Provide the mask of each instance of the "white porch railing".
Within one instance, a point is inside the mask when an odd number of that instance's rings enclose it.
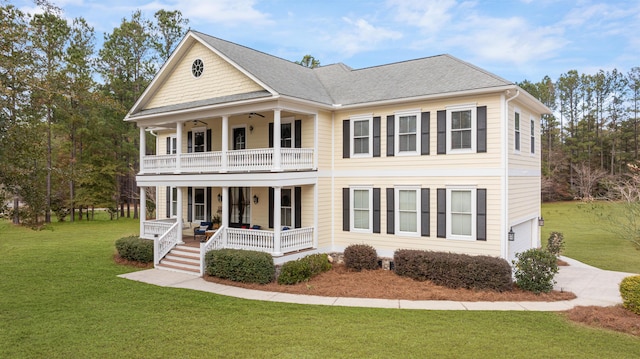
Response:
[[[222,172],[237,172],[268,171],[274,168],[274,148],[264,148],[260,149],[251,149],[227,151],[227,168],[222,167],[222,152],[218,151],[212,152],[187,153],[180,155],[180,168],[177,167],[177,155],[148,155],[143,157],[141,173],[180,173],[207,172],[211,173]],[[309,170],[314,168],[314,150],[310,148],[280,148],[281,158],[280,165],[282,170],[292,171],[297,170]]]
[[[161,236],[165,233],[176,223],[176,219],[175,218],[171,219],[166,219],[150,221],[143,221],[143,233],[141,234],[141,238],[154,239]]]
[[[226,232],[226,237],[225,248],[231,248],[267,252],[274,253],[274,232],[262,230],[252,230],[246,229],[228,228]]]
[[[304,249],[313,248],[313,227],[307,227],[305,228],[300,228],[287,230],[281,232],[281,251],[285,253]]]
[[[171,250],[171,249],[177,245],[179,239],[179,235],[178,230],[180,226],[180,222],[175,222],[170,227],[163,235],[158,238],[154,239],[154,265],[157,265],[163,257],[164,258]]]

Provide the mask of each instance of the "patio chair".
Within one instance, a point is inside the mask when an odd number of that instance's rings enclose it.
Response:
[[[206,231],[212,229],[213,222],[206,222],[202,221],[204,222],[200,222],[200,224],[198,227],[194,227],[194,240],[198,240],[198,236],[203,236],[201,237],[206,238]]]

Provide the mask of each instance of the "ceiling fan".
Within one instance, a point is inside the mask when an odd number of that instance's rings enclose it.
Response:
[[[248,114],[249,118],[251,118],[253,116],[258,116],[264,118],[265,116],[259,113],[253,112],[252,112]]]

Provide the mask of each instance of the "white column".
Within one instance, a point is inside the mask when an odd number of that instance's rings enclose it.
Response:
[[[313,188],[314,188],[314,219],[313,240],[313,248],[316,249],[318,248],[318,233],[319,223],[318,216],[319,218],[318,208],[318,204],[319,200],[318,195],[319,191],[318,190],[318,184],[316,183]]]
[[[281,109],[275,109],[274,112],[273,140],[273,166],[272,171],[276,172],[281,170]]]
[[[183,122],[179,122],[175,125],[177,126],[176,137],[176,164],[175,173],[180,173],[181,171],[181,160],[182,146],[183,126]]]
[[[222,124],[221,135],[222,137],[221,142],[222,146],[221,150],[222,154],[221,153],[222,158],[221,165],[222,167],[220,173],[226,173],[228,169],[228,159],[229,137],[229,120],[228,116],[222,116]],[[224,211],[225,206],[222,210]],[[224,193],[223,196],[224,198]]]
[[[139,211],[140,219],[140,237],[143,237],[145,233],[144,232],[144,224],[146,220],[146,192],[144,187],[139,187],[140,193],[139,197],[140,199],[140,207]]]
[[[222,214],[221,223],[224,228],[224,232],[222,234],[223,247],[226,248],[227,246],[227,230],[229,226],[229,199],[228,197],[229,187],[222,187]]]
[[[274,202],[273,215],[274,237],[274,251],[273,255],[278,256],[282,255],[281,250],[281,187],[274,187]],[[275,133],[275,127],[274,130]]]
[[[183,243],[182,233],[183,211],[183,198],[182,191],[185,187],[177,187],[177,214],[176,212],[177,217],[176,220],[178,224],[178,243],[182,244]]]
[[[139,161],[139,173],[142,174],[144,173],[144,159],[146,152],[146,136],[145,127],[140,127],[139,132],[140,130],[140,134]]]
[[[319,152],[318,154],[319,149],[318,140],[318,130],[319,126],[318,121],[318,115],[314,113],[313,117],[314,121],[314,150],[313,165],[313,169],[317,170],[318,166],[318,160]]]

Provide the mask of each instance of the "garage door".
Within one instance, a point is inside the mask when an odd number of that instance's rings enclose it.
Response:
[[[508,261],[511,263],[512,260],[516,259],[516,253],[520,253],[525,251],[531,248],[531,243],[535,242],[532,240],[534,220],[529,220],[531,221],[526,221],[517,225],[512,226],[515,236],[515,241],[508,241],[509,253]]]

